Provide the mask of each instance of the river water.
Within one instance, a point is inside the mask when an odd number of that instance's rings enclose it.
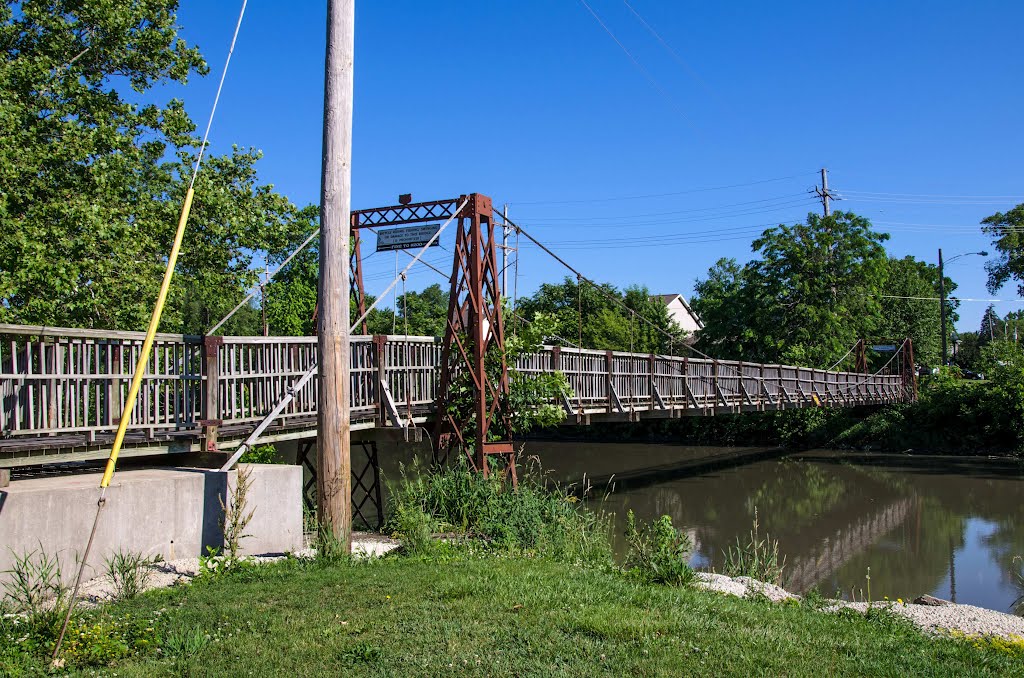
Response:
[[[783,585],[796,593],[816,589],[826,596],[866,598],[869,572],[871,599],[906,599],[925,594],[1000,611],[1024,613],[1015,604],[1024,593],[1024,585],[1017,576],[1024,570],[1015,558],[1024,554],[1024,466],[1008,460],[868,454],[821,450],[783,456],[769,449],[692,447],[652,444],[530,441],[525,453],[536,456],[550,475],[562,483],[587,481],[602,508],[615,514],[616,549],[621,554],[625,547],[622,535],[628,509],[646,521],[667,514],[692,537],[695,547],[691,563],[695,568],[723,570],[723,551],[730,545],[749,538],[756,508],[761,534],[768,533],[786,557]]]

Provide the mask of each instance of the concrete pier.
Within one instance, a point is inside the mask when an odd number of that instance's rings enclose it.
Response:
[[[173,559],[205,555],[208,547],[223,547],[220,497],[226,501],[237,479],[237,470],[225,473],[203,469],[174,468],[118,471],[106,493],[106,500],[86,570],[87,578],[104,572],[104,559],[119,550]],[[13,481],[0,491],[0,575],[12,566],[15,556],[43,548],[48,555],[59,555],[65,579],[72,579],[80,555],[84,550],[96,511],[100,473]],[[255,511],[240,545],[243,554],[252,555],[297,551],[303,547],[302,495],[302,470],[299,466],[243,464],[252,474],[246,509]]]

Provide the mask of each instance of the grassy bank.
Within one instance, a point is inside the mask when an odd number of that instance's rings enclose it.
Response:
[[[371,563],[302,564],[294,561],[242,572],[207,584],[155,592],[105,610],[97,617],[131,617],[152,624],[155,648],[118,663],[118,676],[183,675],[582,675],[1024,675],[1021,657],[952,640],[931,640],[887,614],[825,613],[808,604],[775,605],[684,588],[644,584],[608,569],[570,568],[553,560],[459,555],[455,557],[391,558]]]
[[[840,675],[1024,675],[1024,643],[928,637],[884,610],[828,612],[818,596],[774,605],[765,598],[737,599],[697,588],[687,561],[691,543],[665,516],[649,524],[629,525],[629,551],[621,568],[611,561],[607,520],[574,500],[525,477],[517,491],[456,465],[437,473],[406,475],[390,490],[391,529],[405,540],[402,551],[374,561],[354,561],[338,553],[336,541],[321,541],[318,560],[289,559],[260,567],[231,559],[205,562],[195,583],[145,594],[73,616],[59,667],[50,667],[49,659],[62,615],[21,595],[27,615],[0,614],[0,675],[88,674],[97,670],[122,676],[204,675],[539,675]],[[735,559],[742,573],[771,581],[779,577],[745,557]],[[773,547],[762,544],[736,548],[762,564]],[[429,538],[438,530],[459,535],[451,542]],[[38,566],[27,580],[41,580]]]

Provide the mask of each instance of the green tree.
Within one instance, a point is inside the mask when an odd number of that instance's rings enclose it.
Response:
[[[10,322],[39,322],[93,326],[137,327],[144,324],[159,282],[160,261],[154,245],[163,229],[159,207],[150,203],[154,187],[166,188],[166,174],[160,162],[169,146],[186,145],[194,128],[178,100],[164,106],[129,104],[112,85],[115,78],[141,94],[162,80],[184,83],[192,72],[206,73],[206,65],[197,51],[177,38],[176,1],[133,1],[87,3],[52,0],[7,1],[0,8],[0,124],[0,256],[0,318]]]
[[[697,281],[691,306],[705,324],[698,337],[699,346],[702,351],[722,359],[743,359],[761,350],[761,342],[757,327],[751,321],[755,310],[750,306],[754,302],[753,289],[747,282],[748,268],[740,266],[733,258],[721,258],[710,268],[706,279]]]
[[[898,341],[909,336],[912,340],[916,362],[927,365],[935,365],[941,361],[941,325],[938,302],[933,299],[939,298],[937,266],[908,257],[890,258],[885,282],[882,288],[884,296],[881,305],[881,319],[875,338],[888,341]],[[960,302],[947,300],[945,311],[948,331],[952,330],[958,317],[955,310]],[[946,276],[945,289],[947,296],[957,288],[956,283]]]
[[[540,315],[550,319],[551,327],[549,338],[570,345],[581,343],[583,347],[625,351],[667,353],[672,350],[679,354],[684,347],[685,333],[669,316],[667,309],[660,300],[652,298],[646,287],[633,286],[621,291],[607,283],[596,286],[567,277],[560,283],[544,283],[533,296],[520,300],[517,313],[528,322]]]
[[[445,336],[449,306],[449,291],[443,290],[439,284],[433,284],[420,292],[412,291],[398,296],[396,316],[397,324],[396,331],[403,335],[407,331],[409,335],[441,337]]]
[[[1024,203],[1004,213],[999,212],[982,220],[982,231],[991,237],[994,248],[999,256],[986,264],[988,275],[988,290],[994,294],[1012,279],[1018,283],[1018,294],[1024,296]]]
[[[852,213],[837,212],[828,218],[809,213],[806,223],[779,226],[765,231],[751,246],[757,256],[740,269],[731,260],[721,261],[709,271],[709,279],[697,283],[698,298],[693,304],[705,323],[698,345],[723,356],[768,362],[777,361],[826,366],[844,354],[859,338],[875,336],[880,322],[880,293],[887,276],[887,257],[882,244],[889,235],[873,231],[869,221]]]
[[[269,253],[268,259],[281,259],[291,251],[291,243],[313,231],[318,215],[316,208],[297,209],[288,199],[273,191],[271,187],[259,184],[255,165],[261,155],[256,150],[240,151],[237,147],[231,155],[208,157],[196,182],[196,195],[172,288],[169,309],[163,325],[189,333],[204,333],[230,311],[252,287],[259,283],[259,273],[253,267],[254,253]],[[260,334],[262,329],[258,311],[247,306],[219,331],[224,334]],[[165,214],[164,224],[173,226],[184,195],[185,182],[175,182],[170,192],[171,198],[163,203]],[[186,176],[187,168],[179,165],[178,176]],[[168,249],[171,234],[168,229],[166,245]]]
[[[980,371],[979,361],[980,359],[980,340],[978,332],[971,331],[959,333],[953,363],[962,369],[976,371]]]
[[[171,82],[185,83],[191,74],[208,72],[200,53],[177,36],[177,0],[113,0],[86,3],[67,0],[7,0],[0,8],[0,113],[0,171],[0,321],[124,329],[144,329],[152,309],[199,142],[182,102],[173,99],[164,105],[133,102],[151,97],[155,85]],[[162,329],[202,333],[231,308],[257,279],[250,265],[257,252],[272,252],[289,240],[291,231],[309,229],[310,217],[256,179],[257,152],[237,150],[223,156],[208,156],[197,182],[191,217]],[[223,330],[252,331],[259,327],[252,309],[247,307]]]
[[[990,304],[986,309],[982,319],[978,334],[979,336],[979,343],[984,346],[1004,336],[1003,322],[996,312],[994,306]]]

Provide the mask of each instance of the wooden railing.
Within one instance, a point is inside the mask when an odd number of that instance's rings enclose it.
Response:
[[[0,325],[0,400],[2,404],[0,427],[4,437],[27,434],[94,433],[115,429],[118,425],[145,335],[141,333],[63,329],[28,326]],[[129,425],[133,429],[174,428],[193,425],[200,417],[202,405],[202,337],[158,334],[147,367],[145,379]]]
[[[900,375],[867,375],[782,366],[546,346],[519,358],[514,368],[527,375],[558,370],[565,374],[573,393],[563,404],[574,415],[654,411],[697,414],[811,406],[839,406],[900,401],[913,397]],[[239,430],[260,420],[317,360],[316,337],[208,337],[160,334],[151,355],[128,431],[147,439],[176,434],[201,435],[214,442],[226,426]],[[145,334],[0,324],[0,437],[7,440],[76,435],[67,445],[89,444],[117,428]],[[352,338],[351,407],[353,421],[365,426],[394,424],[396,412],[401,419],[428,415],[436,400],[441,341],[432,337],[358,336]],[[317,413],[317,381],[313,379],[300,391],[278,421],[278,426],[310,426]],[[0,439],[0,466],[4,441]]]
[[[899,374],[870,375],[766,364],[545,346],[538,352],[522,356],[515,367],[523,374],[563,371],[574,394],[566,405],[577,412],[693,409],[700,411],[740,411],[810,406],[846,406],[895,402],[912,398],[912,390]]]

